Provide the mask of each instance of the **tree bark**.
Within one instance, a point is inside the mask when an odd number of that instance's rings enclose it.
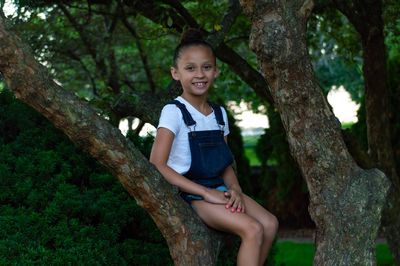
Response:
[[[340,123],[331,111],[314,76],[306,44],[306,23],[314,2],[308,0],[278,1],[270,1],[241,0],[242,6],[252,21],[252,29],[250,39],[250,45],[257,55],[263,74],[266,78],[286,131],[291,152],[298,164],[307,183],[310,194],[309,212],[317,227],[316,236],[316,253],[314,259],[314,265],[375,265],[375,242],[380,224],[381,212],[389,185],[388,180],[382,172],[376,169],[364,170],[358,166],[348,152],[341,136]]]
[[[365,85],[365,93],[366,117],[368,144],[368,152],[376,167],[384,171],[389,178],[392,184],[383,213],[382,222],[382,228],[391,250],[397,265],[400,265],[400,247],[399,243],[400,235],[400,180],[397,172],[396,167],[392,142],[390,116],[392,109],[390,103],[390,92],[388,88],[386,62],[386,49],[384,41],[384,26],[381,0],[366,1],[353,1],[350,5],[350,1],[337,0],[333,0],[336,6],[349,20],[353,25],[360,36],[363,50],[363,74]]]
[[[95,158],[107,167],[113,175],[117,177],[124,187],[151,216],[166,239],[170,249],[170,253],[176,265],[215,265],[220,243],[220,235],[208,229],[185,203],[178,197],[176,192],[149,163],[144,157],[120,132],[117,128],[113,127],[86,104],[71,93],[64,90],[53,81],[44,67],[35,61],[28,48],[24,45],[18,37],[7,28],[4,18],[0,12],[0,70],[8,87],[15,93],[16,97],[31,106],[48,119],[58,128],[62,130],[78,147],[87,151]]]

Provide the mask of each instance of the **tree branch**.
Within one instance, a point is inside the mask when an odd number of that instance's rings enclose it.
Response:
[[[364,11],[364,5],[366,5],[366,3],[361,3],[357,0],[357,1],[335,0],[331,0],[335,6],[340,12],[344,14],[351,23],[357,30],[360,34],[367,34],[369,26],[368,25],[368,18],[365,17],[366,13],[367,12],[359,12],[360,10]]]
[[[61,2],[58,6],[70,22],[73,27],[78,33],[84,45],[89,53],[92,57],[95,62],[97,63],[97,55],[96,51],[91,44],[86,35],[82,26],[82,25],[79,24],[68,10]]]
[[[234,72],[240,76],[242,80],[251,86],[257,95],[259,97],[263,100],[266,100],[269,104],[273,105],[274,103],[273,99],[268,89],[268,84],[264,78],[260,73],[250,66],[248,62],[241,57],[234,51],[228,46],[224,43],[221,43],[215,50],[217,55],[220,60],[226,63],[231,67]]]
[[[60,49],[58,49],[58,51],[60,54],[64,54],[72,59],[77,61],[81,66],[83,70],[87,75],[92,85],[93,90],[93,94],[97,97],[99,97],[99,95],[97,91],[97,88],[96,83],[94,77],[92,77],[92,74],[86,66],[79,56],[75,54],[73,50],[70,50],[64,51]]]
[[[229,3],[229,7],[222,20],[220,24],[221,24],[221,30],[215,31],[210,35],[213,36],[209,38],[210,43],[215,47],[219,46],[224,40],[225,36],[227,35],[234,23],[237,17],[241,12],[241,8],[240,4],[238,0],[230,0]]]
[[[135,28],[134,27],[134,26],[129,23],[127,19],[126,14],[122,5],[121,1],[119,1],[120,8],[122,15],[121,19],[123,23],[128,30],[134,38],[135,40],[136,45],[138,49],[141,60],[144,68],[151,92],[155,93],[156,89],[156,87],[151,70],[149,66],[147,56],[141,43]]]

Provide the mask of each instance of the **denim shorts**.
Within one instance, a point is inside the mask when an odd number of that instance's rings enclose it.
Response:
[[[204,198],[203,197],[199,195],[191,194],[183,192],[179,192],[180,196],[189,204],[194,200],[204,200]],[[228,191],[228,189],[224,184],[219,186],[215,188],[214,189],[224,192]]]

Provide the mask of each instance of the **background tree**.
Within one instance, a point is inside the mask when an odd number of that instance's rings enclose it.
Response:
[[[310,213],[317,226],[316,244],[317,248],[314,263],[318,265],[332,265],[373,264],[375,257],[373,246],[379,228],[380,214],[389,185],[383,173],[376,169],[363,170],[358,167],[348,152],[342,139],[339,124],[327,104],[315,79],[306,44],[306,23],[313,6],[312,1],[270,2],[242,1],[243,8],[252,20],[252,32],[250,38],[250,46],[257,54],[263,72],[270,85],[272,95],[286,131],[291,151],[298,164],[307,183],[310,194]]]
[[[398,244],[400,220],[399,212],[400,204],[399,179],[396,168],[393,140],[394,132],[393,108],[390,99],[394,92],[389,86],[387,70],[387,55],[385,43],[384,24],[391,28],[394,20],[391,16],[392,11],[400,6],[394,1],[387,1],[384,6],[382,1],[371,1],[367,3],[356,1],[350,3],[345,1],[331,1],[333,2],[319,1],[319,9],[329,15],[331,23],[341,24],[341,30],[331,31],[334,39],[339,41],[343,50],[352,54],[357,54],[362,64],[363,86],[359,94],[363,99],[361,108],[365,109],[365,116],[359,118],[365,121],[366,127],[361,135],[366,135],[365,140],[361,139],[366,145],[365,153],[369,158],[369,167],[376,167],[385,172],[390,179],[392,184],[383,216],[383,230],[398,264],[400,263],[400,248]],[[336,9],[343,13],[347,19],[339,18]],[[352,40],[353,46],[349,45],[349,40]],[[345,35],[347,40],[342,40]],[[345,29],[351,27],[350,31]],[[358,97],[353,93],[356,99]],[[343,77],[349,76],[345,74]]]

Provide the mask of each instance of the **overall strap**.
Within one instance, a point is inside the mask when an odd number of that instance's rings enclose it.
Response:
[[[195,125],[196,123],[193,119],[191,115],[187,109],[185,105],[177,100],[173,100],[167,103],[168,104],[175,104],[181,111],[183,118],[184,122],[188,127],[191,126]]]
[[[222,113],[221,108],[220,106],[209,102],[209,103],[213,109],[214,111],[217,122],[220,126],[225,126],[225,124]]]

